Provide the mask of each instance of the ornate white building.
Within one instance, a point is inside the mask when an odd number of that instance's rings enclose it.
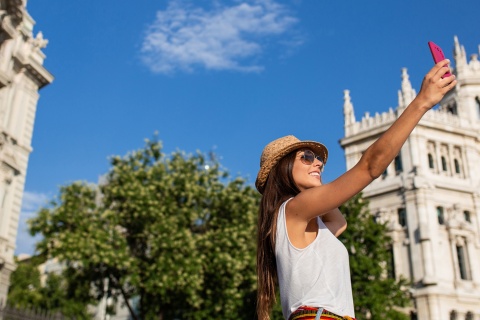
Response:
[[[412,319],[429,320],[480,319],[480,78],[480,62],[477,54],[473,54],[468,61],[464,48],[455,36],[454,43],[455,72],[458,80],[457,86],[441,102],[438,108],[428,112],[410,136],[397,157],[384,174],[364,190],[364,196],[369,199],[371,212],[378,218],[388,222],[391,229],[394,273],[396,277],[403,276],[413,283],[411,290],[413,302],[411,310]],[[403,68],[401,88],[398,94],[398,107],[387,112],[371,116],[367,113],[360,121],[356,121],[348,89],[344,94],[345,137],[339,141],[345,152],[347,170],[355,165],[365,150],[393,123],[416,95],[409,80],[407,70]]]
[[[38,90],[53,81],[53,76],[42,66],[45,56],[41,51],[46,45],[48,41],[44,39],[40,31],[34,38],[33,33],[34,21],[26,10],[26,0],[0,0],[0,309],[6,302],[10,275],[15,268],[14,259],[14,253],[19,217],[29,155],[32,150],[31,143],[37,103],[39,97]]]

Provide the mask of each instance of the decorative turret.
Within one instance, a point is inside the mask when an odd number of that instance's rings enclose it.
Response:
[[[480,62],[478,59],[478,53],[470,54],[470,60],[468,60],[465,48],[461,45],[456,35],[454,38],[454,48],[453,53],[455,61],[455,67],[454,71],[458,82],[456,88],[446,95],[440,104],[441,105],[441,109],[459,116],[465,123],[465,121],[472,124],[476,123],[480,118]]]
[[[398,96],[398,104],[399,102],[398,109],[399,113],[400,113],[412,102],[416,95],[416,91],[413,89],[407,72],[407,68],[402,68],[402,76],[401,92],[399,89]]]
[[[460,75],[460,79],[462,77],[464,69],[466,68],[467,64],[467,60],[465,50],[465,48],[459,44],[458,36],[454,36],[454,50],[453,55],[454,53],[455,67],[455,72],[457,76],[457,79]]]
[[[352,128],[355,126],[356,120],[355,118],[353,105],[351,101],[350,92],[349,90],[344,90],[344,104],[343,108],[344,118],[344,128],[347,136],[353,133],[354,129]]]
[[[460,45],[458,37],[454,36],[454,50],[455,68],[455,72],[459,81],[461,85],[468,83],[469,84],[473,84],[472,81],[476,84],[480,84],[480,61],[478,60],[478,56],[480,53],[480,45],[479,48],[479,52],[475,53],[470,56],[470,61],[467,61],[467,57],[466,52],[464,46]]]
[[[351,101],[350,92],[349,90],[344,90],[344,105],[343,110],[344,112],[345,126],[352,124],[356,122],[353,105]]]

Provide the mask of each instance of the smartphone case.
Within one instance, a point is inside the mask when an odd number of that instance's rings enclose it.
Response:
[[[428,42],[428,43],[434,62],[437,63],[445,59],[445,56],[441,48],[433,42],[431,41]],[[443,76],[446,77],[447,77],[451,75],[451,74],[452,73],[448,72]]]

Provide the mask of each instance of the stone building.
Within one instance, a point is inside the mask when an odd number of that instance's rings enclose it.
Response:
[[[44,39],[41,32],[33,36],[33,29],[35,22],[26,10],[26,0],[0,0],[0,307],[5,306],[9,283],[10,274],[15,270],[14,253],[19,217],[29,155],[32,150],[31,143],[37,103],[39,97],[38,90],[52,82],[53,76],[42,66],[45,56],[41,51],[46,45],[48,41]]]
[[[458,84],[440,103],[438,107],[428,112],[410,136],[398,155],[382,176],[364,190],[364,196],[370,200],[370,211],[377,219],[388,222],[393,240],[392,249],[394,258],[392,262],[396,277],[403,276],[412,281],[411,293],[413,302],[411,309],[411,318],[420,320],[480,319],[480,77],[480,62],[477,54],[472,54],[468,60],[464,48],[455,36],[453,53]],[[367,113],[360,121],[356,121],[352,102],[348,89],[344,94],[344,115],[345,137],[339,142],[345,151],[347,170],[357,163],[365,149],[386,130],[416,96],[416,91],[412,88],[406,69],[402,69],[401,89],[398,94],[398,107],[387,112],[372,116]]]

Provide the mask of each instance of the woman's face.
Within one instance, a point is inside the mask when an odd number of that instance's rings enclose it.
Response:
[[[297,151],[292,171],[293,178],[296,184],[300,191],[303,191],[310,188],[322,185],[321,174],[324,165],[317,155],[314,155],[313,151],[309,149],[302,149]]]

